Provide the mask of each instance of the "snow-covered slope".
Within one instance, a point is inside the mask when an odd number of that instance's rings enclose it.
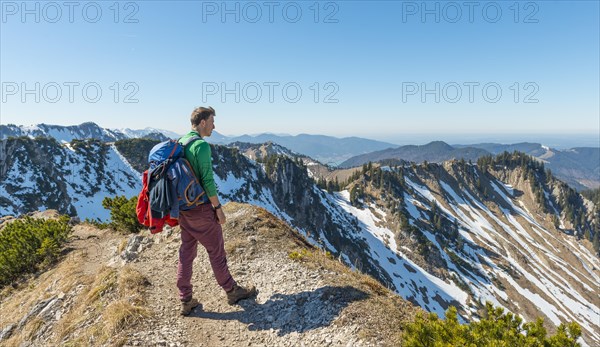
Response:
[[[175,138],[179,136],[172,132],[164,130],[152,128],[146,128],[141,130],[123,129],[111,129],[103,128],[92,122],[87,122],[78,125],[68,126],[41,124],[28,126],[6,125],[0,125],[0,140],[10,137],[18,137],[25,136],[30,138],[41,137],[48,137],[56,139],[59,143],[68,143],[75,139],[83,140],[86,139],[96,139],[105,142],[112,142],[129,138],[139,138],[149,136],[156,137],[157,133],[166,138]]]
[[[428,310],[442,315],[448,304],[457,305],[464,320],[477,319],[482,302],[489,301],[531,320],[539,316],[545,317],[549,327],[557,326],[562,322],[577,321],[583,329],[585,341],[592,346],[600,344],[600,261],[587,240],[579,240],[561,221],[562,229],[554,227],[550,218],[532,199],[530,184],[513,171],[508,179],[510,184],[471,168],[474,179],[482,183],[482,191],[473,191],[465,180],[466,173],[457,176],[457,164],[448,162],[441,166],[434,165],[426,170],[409,166],[401,168],[404,175],[403,206],[390,204],[391,199],[381,199],[381,192],[373,190],[362,194],[368,197],[353,205],[348,191],[333,194],[329,199],[359,219],[373,259],[393,278],[396,292]],[[396,217],[398,209],[406,211],[409,226],[401,226]],[[456,237],[447,237],[454,225],[457,230]],[[435,227],[436,213],[441,226]],[[423,237],[425,241],[413,242],[417,237]],[[550,200],[551,193],[546,192],[546,198]],[[416,250],[423,245],[428,245],[422,250]]]
[[[349,193],[347,190],[327,196],[331,202],[341,207],[348,213],[358,218],[363,232],[363,236],[367,241],[369,247],[366,251],[370,252],[371,257],[378,262],[382,269],[390,275],[397,293],[429,311],[434,312],[443,317],[449,304],[460,306],[466,305],[468,295],[451,282],[446,282],[428,273],[409,258],[403,250],[398,248],[393,231],[376,225],[385,217],[385,213],[374,205],[364,209],[353,207],[350,202]]]
[[[102,128],[92,122],[87,122],[79,125],[69,126],[64,126],[41,124],[29,126],[0,125],[0,139],[5,139],[9,137],[15,137],[26,136],[31,138],[40,137],[48,137],[53,138],[62,143],[67,143],[75,139],[97,139],[101,141],[114,141],[126,138],[126,136],[120,132]]]
[[[128,128],[114,129],[111,130],[115,132],[119,132],[123,134],[128,138],[139,138],[147,136],[151,134],[162,134],[169,138],[176,139],[181,137],[183,135],[170,131],[156,128],[146,127],[147,128],[137,130]]]
[[[0,153],[3,160],[0,164],[0,216],[9,215],[17,215],[38,210],[56,209],[61,212],[79,216],[82,220],[86,218],[104,220],[109,219],[109,211],[102,207],[102,200],[106,197],[112,197],[116,195],[136,196],[141,188],[141,175],[132,168],[114,146],[92,141],[62,145],[51,139],[33,139],[21,138],[0,141]]]
[[[566,226],[570,222],[562,221],[562,229],[557,229],[533,199],[529,181],[521,179],[518,169],[510,170],[506,182],[466,164],[472,173],[459,172],[460,163],[454,162],[423,168],[407,165],[402,168],[405,172],[402,206],[390,204],[390,199],[381,199],[381,195],[392,195],[389,188],[370,192],[374,195],[353,205],[349,190],[331,194],[318,189],[311,183],[302,182],[298,171],[277,171],[290,165],[294,160],[278,157],[283,162],[275,165],[274,173],[265,172],[265,167],[250,161],[253,168],[246,174],[219,176],[217,183],[228,199],[236,201],[248,201],[266,208],[302,231],[313,243],[329,250],[349,265],[370,273],[403,297],[442,317],[450,305],[458,307],[463,321],[477,319],[486,300],[520,315],[527,321],[542,316],[550,329],[568,321],[576,321],[583,327],[585,341],[590,345],[600,344],[600,289],[600,261],[588,241],[578,239]],[[335,223],[322,228],[310,223],[300,223],[298,210],[305,214],[319,209],[318,218],[325,218]],[[413,231],[407,232],[396,218],[399,209],[405,211]],[[295,197],[291,187],[283,193],[280,186],[292,185],[304,190],[304,198]],[[433,209],[439,216],[443,230],[434,229],[432,217]],[[423,243],[406,241],[420,237],[426,241],[424,251],[418,250]],[[469,180],[481,183],[481,190],[475,190]],[[399,169],[386,167],[384,171],[390,176]],[[281,183],[274,178],[278,173],[287,178]],[[551,193],[547,192],[548,203],[556,210],[550,197]],[[262,176],[270,178],[268,185],[262,180]],[[227,162],[222,155],[216,162]],[[301,167],[307,177],[307,167]],[[453,226],[457,233],[451,233]],[[362,256],[357,256],[359,248]]]

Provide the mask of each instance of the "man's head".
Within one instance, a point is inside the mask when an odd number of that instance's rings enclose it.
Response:
[[[201,137],[206,137],[210,136],[215,128],[214,123],[214,118],[216,114],[215,110],[210,106],[207,108],[203,107],[199,107],[195,109],[192,113],[190,118],[192,129],[198,132]]]

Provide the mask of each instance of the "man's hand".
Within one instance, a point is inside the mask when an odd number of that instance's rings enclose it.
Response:
[[[226,218],[224,213],[222,209],[223,208],[218,208],[220,209],[216,209],[215,212],[217,217],[218,223],[222,225],[226,223]]]

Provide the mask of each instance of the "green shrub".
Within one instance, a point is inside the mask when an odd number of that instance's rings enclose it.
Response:
[[[37,250],[37,254],[43,261],[43,265],[47,265],[52,263],[57,260],[60,254],[61,247],[57,240],[47,237],[42,240],[41,247]]]
[[[518,347],[557,347],[580,346],[576,341],[581,335],[581,329],[579,325],[573,322],[559,326],[555,335],[548,337],[546,330],[543,325],[543,319],[539,318],[534,322],[522,324],[522,319],[509,312],[505,314],[502,308],[494,308],[492,303],[486,302],[486,316],[479,321],[464,325],[459,323],[456,308],[450,307],[446,312],[446,319],[442,320],[435,313],[423,314],[418,314],[414,321],[406,325],[406,333],[404,337],[404,346],[411,347],[447,347],[454,346],[477,347],[495,346]]]
[[[308,250],[304,249],[303,248],[300,252],[296,251],[293,251],[288,254],[289,259],[297,261],[302,261],[307,257],[313,255]]]
[[[113,198],[105,198],[102,203],[102,206],[106,209],[110,210],[111,219],[110,226],[117,231],[124,233],[137,233],[143,226],[138,222],[136,212],[137,197],[133,197],[128,199],[124,196],[116,196]]]
[[[24,274],[34,272],[45,267],[53,262],[59,257],[62,244],[66,241],[72,230],[68,223],[70,217],[66,216],[62,216],[59,220],[54,220],[34,219],[29,217],[12,222],[2,229],[0,233],[0,287],[8,284],[17,279]]]

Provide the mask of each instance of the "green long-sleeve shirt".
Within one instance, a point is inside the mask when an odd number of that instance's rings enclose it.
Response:
[[[185,158],[189,161],[196,176],[200,181],[209,198],[217,195],[217,191],[214,180],[213,174],[211,150],[209,143],[201,139],[193,142],[185,148]],[[191,131],[182,137],[178,142],[183,143],[189,138],[193,136],[201,136],[195,131]]]

